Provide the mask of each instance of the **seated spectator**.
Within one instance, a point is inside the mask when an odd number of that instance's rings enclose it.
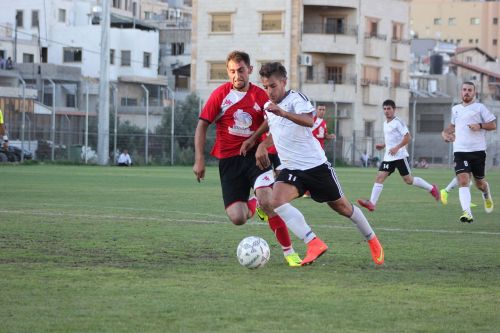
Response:
[[[0,57],[0,69],[5,69],[6,63],[5,59],[2,57]]]
[[[118,160],[118,166],[130,166],[132,165],[132,161],[127,149],[124,149],[122,153],[119,155]]]
[[[368,167],[369,157],[366,151],[364,151],[364,152],[361,156],[360,158],[362,163],[362,167]]]

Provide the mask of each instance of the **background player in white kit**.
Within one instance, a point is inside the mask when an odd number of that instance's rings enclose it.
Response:
[[[314,108],[307,98],[300,93],[292,90],[286,91],[287,75],[285,67],[278,62],[264,64],[259,72],[263,86],[271,101],[265,104],[265,108],[270,134],[258,147],[256,155],[257,163],[262,168],[269,166],[267,147],[274,143],[281,161],[280,172],[274,185],[271,203],[275,211],[286,223],[289,229],[307,244],[307,253],[301,265],[310,264],[328,249],[327,245],[317,237],[306,222],[302,213],[289,203],[293,200],[302,196],[306,189],[310,191],[312,199],[318,202],[325,202],[335,211],[351,220],[368,242],[375,264],[380,265],[384,263],[384,254],[383,249],[369,223],[360,209],[349,202],[342,191],[339,181],[320,144],[312,134]]]
[[[411,169],[407,158],[409,155],[406,149],[406,145],[410,142],[411,136],[407,127],[403,121],[395,115],[396,107],[394,100],[385,100],[383,103],[383,111],[386,118],[383,127],[385,143],[375,145],[376,150],[381,150],[385,148],[385,153],[384,158],[380,165],[372,190],[371,196],[369,200],[358,199],[357,203],[371,211],[375,210],[376,204],[380,196],[383,189],[383,183],[397,168],[405,183],[409,185],[413,185],[426,190],[439,202],[439,192],[436,185],[432,185],[420,177],[413,177],[411,174]]]
[[[455,171],[459,185],[459,197],[463,213],[460,217],[460,221],[470,223],[474,222],[470,207],[471,197],[469,185],[470,175],[472,173],[476,186],[483,193],[484,208],[487,213],[492,213],[494,206],[489,185],[485,178],[486,142],[486,131],[496,130],[495,116],[482,104],[475,101],[475,85],[471,82],[464,82],[461,89],[462,103],[454,106],[452,109],[451,122],[447,128],[442,132],[443,139],[447,142],[453,142],[453,146],[455,167]]]

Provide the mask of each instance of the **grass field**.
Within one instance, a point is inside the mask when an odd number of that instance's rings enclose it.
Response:
[[[386,265],[374,268],[367,245],[351,222],[309,199],[299,199],[294,202],[331,250],[311,266],[292,269],[284,265],[280,249],[267,226],[256,219],[241,227],[234,226],[225,218],[216,168],[209,168],[205,181],[198,185],[190,167],[170,167],[130,168],[32,165],[33,166],[0,166],[0,332],[498,332],[500,325],[500,172],[489,172],[487,176],[497,199],[497,209],[491,215],[484,212],[479,192],[472,189],[475,222],[469,226],[457,222],[461,213],[457,191],[451,192],[448,206],[443,206],[422,190],[405,185],[396,174],[387,181],[376,211],[367,215],[385,248]],[[238,242],[249,234],[265,238],[271,246],[271,261],[262,269],[248,270],[238,264],[235,254]],[[337,170],[345,193],[352,200],[370,195],[376,169],[341,168]],[[451,169],[437,170],[414,170],[416,174],[442,187],[453,177]],[[302,255],[305,251],[305,244],[294,238],[295,249]]]

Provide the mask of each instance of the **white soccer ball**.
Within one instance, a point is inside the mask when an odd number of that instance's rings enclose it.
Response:
[[[237,256],[239,263],[243,266],[247,268],[252,269],[258,268],[263,266],[269,261],[270,257],[270,250],[269,246],[265,240],[259,237],[254,236],[250,236],[243,239],[239,244],[237,248]]]

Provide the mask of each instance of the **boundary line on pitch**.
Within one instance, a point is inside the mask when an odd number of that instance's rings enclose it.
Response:
[[[107,215],[60,213],[36,211],[25,211],[0,209],[0,213],[24,215],[61,217],[73,217],[99,219],[116,220],[132,220],[151,221],[186,222],[205,224],[229,224],[229,220],[223,221],[214,221],[191,219],[176,219],[164,217],[143,217],[129,216]],[[381,230],[391,232],[404,232],[427,233],[456,234],[472,234],[483,235],[500,236],[500,232],[476,231],[449,230],[437,229],[405,229],[399,228],[377,227],[376,230]],[[310,225],[316,228],[345,229],[355,229],[354,226],[322,225]],[[253,220],[248,225],[258,225],[267,226],[267,223]],[[175,211],[181,213],[187,213],[180,211]],[[171,211],[163,211],[167,213]],[[211,215],[219,217],[218,215]],[[190,211],[189,214],[193,214]]]

